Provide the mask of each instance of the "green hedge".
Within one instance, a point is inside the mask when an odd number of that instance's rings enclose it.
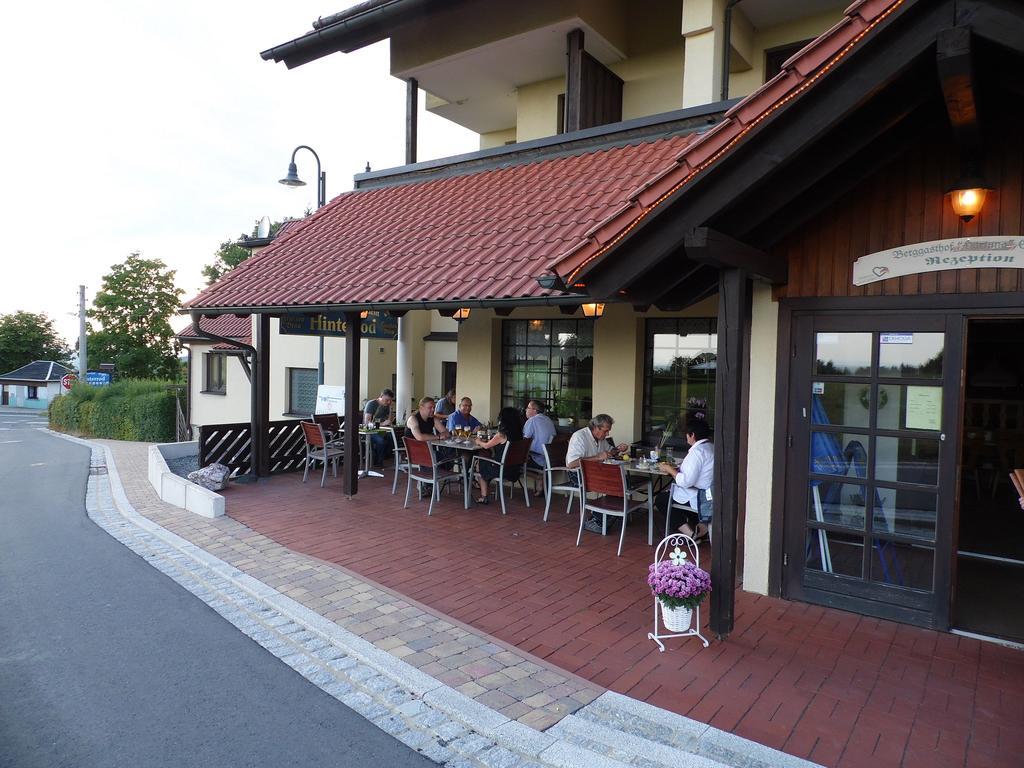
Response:
[[[77,382],[69,393],[53,400],[49,408],[50,426],[55,430],[80,434],[84,436],[136,441],[153,442],[173,441],[175,437],[175,401],[172,381],[152,380],[126,380],[103,387],[93,387]]]

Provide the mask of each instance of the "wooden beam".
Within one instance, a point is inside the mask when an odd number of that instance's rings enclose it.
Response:
[[[741,421],[744,388],[743,375],[744,359],[747,354],[745,328],[749,319],[749,282],[743,269],[729,268],[720,272],[715,401],[712,558],[712,590],[710,605],[709,627],[721,640],[733,630],[736,580],[737,544],[737,529],[739,516],[742,458]]]
[[[970,27],[974,35],[985,39],[1020,55],[1024,55],[1024,17],[1021,13],[1019,0],[957,0],[955,24]]]
[[[565,102],[565,133],[581,129],[582,101],[582,82],[584,42],[584,34],[582,30],[577,28],[572,30],[567,34]]]
[[[256,357],[254,363],[256,406],[255,420],[257,428],[256,434],[252,436],[252,454],[257,476],[266,477],[270,475],[269,436],[270,410],[270,372],[271,368],[270,331],[270,314],[258,314],[256,326]]]
[[[691,261],[723,268],[736,268],[744,270],[752,276],[763,279],[774,285],[782,285],[788,281],[788,265],[762,251],[715,230],[705,227],[699,227],[692,230],[684,238],[686,254]]]
[[[360,437],[358,427],[362,420],[362,413],[359,402],[361,357],[360,352],[361,323],[358,311],[344,312],[346,324],[345,347],[345,429],[343,443],[345,453],[342,478],[343,492],[350,499],[358,493],[358,474],[360,466]]]
[[[974,90],[971,43],[971,31],[969,27],[960,26],[943,30],[937,35],[936,65],[948,117],[957,141],[963,148],[972,148],[981,145],[981,136]]]
[[[417,162],[418,128],[418,82],[416,78],[409,78],[407,82],[406,109],[405,163],[409,165]]]
[[[719,287],[719,270],[703,264],[694,275],[677,288],[666,292],[654,301],[655,306],[662,311],[680,311],[716,293]]]

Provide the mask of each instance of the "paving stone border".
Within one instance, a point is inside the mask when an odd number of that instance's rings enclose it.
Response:
[[[116,539],[205,602],[236,627],[317,686],[404,743],[438,763],[455,768],[482,766],[493,768],[652,766],[732,766],[802,768],[813,764],[675,714],[608,691],[542,732],[470,697],[264,583],[136,512],[126,495],[109,447],[54,432],[58,436],[90,447],[91,457],[86,506],[89,517]]]

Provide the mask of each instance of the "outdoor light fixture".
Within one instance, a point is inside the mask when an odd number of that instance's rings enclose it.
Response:
[[[558,275],[549,273],[540,276],[536,278],[537,282],[542,289],[551,290],[555,289],[560,290],[564,289],[564,285]]]
[[[286,177],[279,180],[279,183],[291,187],[300,187],[307,184],[298,177],[295,156],[300,149],[306,149],[316,158],[318,186],[317,195],[317,207],[318,209],[324,206],[326,201],[326,174],[321,169],[320,159],[315,151],[311,147],[304,145],[300,145],[293,150]]]
[[[369,310],[364,310],[360,312],[360,319],[367,319],[369,314]]]
[[[603,315],[605,304],[603,303],[585,303],[581,305],[585,317],[600,317]]]
[[[976,179],[961,181],[949,192],[951,204],[955,213],[966,223],[972,220],[981,210],[984,204],[988,189]]]
[[[470,313],[470,308],[466,307],[463,307],[456,310],[453,315],[453,318],[460,323],[469,317]]]

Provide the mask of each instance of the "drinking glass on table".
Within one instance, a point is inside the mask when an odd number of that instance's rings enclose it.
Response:
[[[652,464],[656,464],[658,460],[658,451],[656,448],[649,451],[649,459]]]

